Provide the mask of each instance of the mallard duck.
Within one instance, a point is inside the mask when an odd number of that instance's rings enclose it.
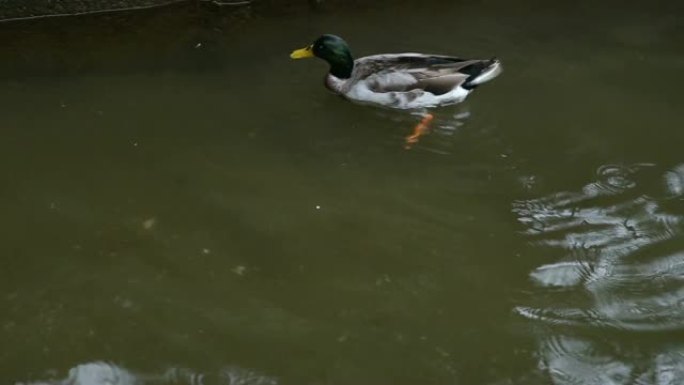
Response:
[[[462,102],[473,89],[491,80],[501,73],[502,67],[498,59],[477,60],[465,59],[449,56],[415,53],[383,54],[364,57],[354,60],[347,43],[336,35],[324,34],[307,47],[293,51],[289,57],[296,59],[317,57],[327,61],[331,68],[325,79],[325,85],[332,91],[352,101],[402,109],[419,109],[442,106]]]

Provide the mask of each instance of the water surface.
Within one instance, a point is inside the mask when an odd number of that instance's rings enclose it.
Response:
[[[616,2],[553,3],[529,1],[524,5],[495,0],[466,3],[406,2],[312,12],[299,8],[243,20],[214,9],[181,6],[130,14],[4,24],[0,102],[4,106],[0,170],[3,175],[0,288],[0,382],[95,383],[110,378],[119,382],[253,384],[676,384],[684,381],[682,286],[684,193],[682,97],[677,86],[684,81],[683,10],[676,2],[656,2],[644,8]],[[475,91],[464,104],[437,111],[433,131],[409,151],[403,145],[417,117],[350,104],[326,92],[322,85],[323,62],[289,60],[288,54],[325,31],[344,35],[357,55],[415,50],[473,57],[500,57],[506,70],[501,77]]]

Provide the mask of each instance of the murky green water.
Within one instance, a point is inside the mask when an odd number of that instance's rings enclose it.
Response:
[[[494,0],[460,4],[441,2],[385,4],[317,13],[291,11],[240,23],[204,8],[176,7],[130,15],[64,19],[1,26],[0,101],[2,108],[1,172],[0,383],[65,380],[70,384],[130,383],[261,384],[677,384],[684,382],[684,119],[680,86],[684,81],[684,10],[675,0],[638,7],[616,2],[527,2],[523,5]],[[352,105],[328,93],[322,86],[323,62],[291,62],[287,54],[326,31],[344,35],[357,55],[385,52],[420,51],[502,59],[505,74],[474,92],[464,104],[437,111],[433,131],[408,152],[403,143],[417,119],[407,114]]]

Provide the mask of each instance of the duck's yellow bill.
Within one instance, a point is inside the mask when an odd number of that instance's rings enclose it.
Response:
[[[290,56],[292,59],[296,59],[309,58],[314,56],[312,48],[312,46],[309,46],[304,48],[293,51]]]

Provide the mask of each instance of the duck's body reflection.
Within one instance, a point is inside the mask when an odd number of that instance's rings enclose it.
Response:
[[[684,384],[684,338],[671,338],[684,328],[684,165],[664,171],[652,166],[640,165],[631,167],[601,167],[596,180],[575,192],[558,193],[539,199],[516,202],[513,209],[534,245],[552,252],[561,250],[562,258],[540,266],[530,273],[531,280],[539,287],[525,304],[515,308],[518,314],[543,323],[539,351],[543,367],[554,384],[593,384],[598,385],[621,384]]]
[[[227,367],[215,373],[203,374],[188,369],[176,368],[171,368],[159,374],[135,374],[125,368],[105,362],[92,362],[78,365],[69,370],[68,376],[64,379],[46,380],[31,382],[19,383],[15,385],[166,385],[277,385],[278,381],[271,377],[247,369],[236,367]]]

